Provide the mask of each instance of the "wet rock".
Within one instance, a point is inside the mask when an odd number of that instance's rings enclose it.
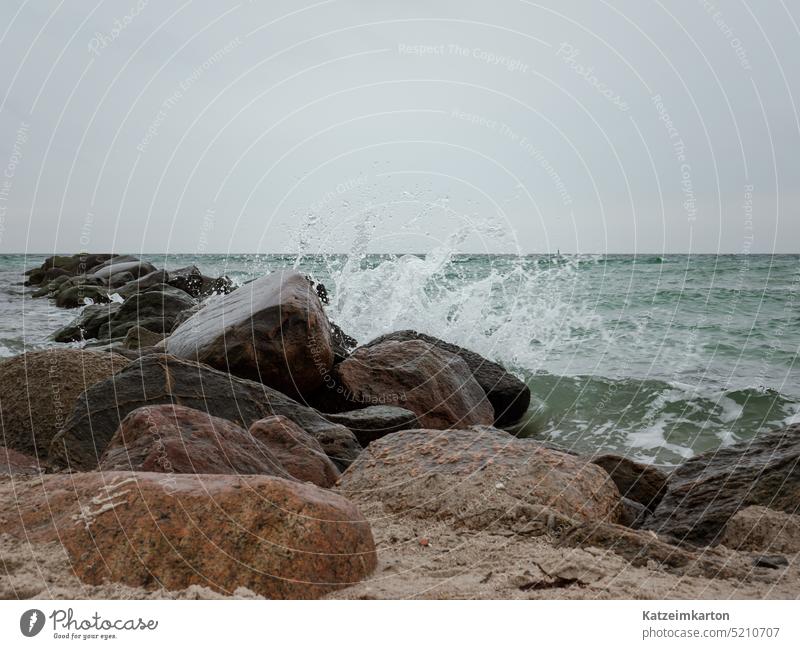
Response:
[[[261,382],[289,395],[305,395],[318,387],[333,364],[333,354],[328,322],[318,298],[304,276],[292,270],[279,270],[250,283],[206,306],[174,330],[165,343],[165,350],[173,355],[201,362],[241,377]]]
[[[171,286],[175,287],[197,298],[201,296],[204,277],[197,266],[193,265],[170,271],[170,278],[168,282]]]
[[[197,583],[228,595],[243,586],[267,598],[314,598],[363,579],[376,567],[376,555],[370,527],[356,507],[340,496],[310,484],[267,476],[201,475],[118,472],[97,472],[67,475],[49,475],[21,481],[0,481],[0,502],[7,503],[4,514],[13,514],[3,531],[33,543],[58,543],[68,554],[74,573],[87,584],[121,583],[150,590],[160,589],[180,590]]]
[[[166,334],[171,330],[175,319],[183,311],[194,306],[195,302],[188,294],[170,286],[158,285],[143,292],[135,294],[124,301],[121,307],[113,316],[107,326],[101,328],[99,334],[101,338],[123,338],[132,327],[140,326],[154,332]]]
[[[327,391],[332,398],[322,402],[322,408],[334,412],[375,405],[390,405],[407,409],[415,413],[421,426],[429,428],[463,427],[478,424],[491,424],[494,420],[493,410],[483,391],[472,376],[465,362],[455,355],[422,341],[415,340],[402,342],[390,341],[359,348],[344,361],[335,366],[332,375],[337,389]]]
[[[122,304],[115,302],[91,305],[85,307],[81,313],[75,320],[56,331],[52,337],[55,342],[72,342],[97,338],[102,327],[110,322],[114,315],[120,308]]]
[[[56,255],[46,258],[38,270],[44,272],[54,268],[65,272],[70,275],[78,275],[86,273],[93,268],[112,259],[115,255],[105,254],[99,254],[80,253],[73,255]],[[26,274],[33,274],[34,270],[29,270]]]
[[[592,458],[592,462],[605,469],[609,474],[623,496],[642,505],[651,511],[655,509],[663,496],[666,489],[668,475],[654,466],[643,464],[621,456],[607,454]]]
[[[116,273],[108,278],[107,285],[112,289],[117,289],[123,286],[128,283],[135,281],[135,276],[131,273],[126,271],[124,272]]]
[[[525,415],[531,400],[530,390],[527,385],[508,372],[501,366],[472,351],[431,336],[410,330],[403,330],[381,336],[364,346],[369,347],[381,344],[386,341],[398,341],[421,340],[460,357],[467,365],[474,377],[485,393],[495,412],[495,425],[500,426],[509,425],[519,420]]]
[[[113,275],[123,272],[129,272],[136,278],[143,276],[156,270],[154,266],[148,262],[144,262],[133,256],[125,255],[109,260],[90,269],[87,274],[102,280],[106,281]]]
[[[128,330],[122,344],[126,349],[140,349],[153,347],[164,339],[164,334],[151,331],[141,326],[134,326]]]
[[[467,430],[415,430],[393,433],[371,443],[340,478],[340,491],[356,502],[380,502],[390,511],[408,516],[446,520],[455,525],[476,529],[503,529],[521,533],[530,523],[540,533],[537,522],[544,507],[562,518],[592,521],[617,521],[620,502],[619,492],[605,471],[583,459],[549,450],[529,439],[517,439],[505,432],[487,427],[475,427]]]
[[[68,417],[75,401],[82,391],[99,381],[106,379],[126,365],[128,360],[112,354],[84,351],[70,348],[31,352],[0,362],[0,421],[2,425],[2,439],[5,446],[20,452],[40,457],[46,457],[52,439]]]
[[[116,292],[124,299],[130,298],[136,294],[160,285],[169,283],[170,276],[165,270],[156,270],[137,279],[133,278],[128,282],[118,288]]]
[[[785,553],[800,553],[800,515],[785,513],[761,506],[749,506],[735,513],[728,522],[720,539],[721,544],[731,549],[736,550]]]
[[[279,475],[313,483],[318,486],[328,488],[334,486],[340,475],[339,470],[327,456],[319,442],[287,417],[276,415],[259,420],[250,426],[249,434],[266,447],[287,475]]]
[[[407,409],[391,406],[370,406],[365,408],[341,413],[323,415],[329,420],[347,427],[353,432],[361,445],[365,447],[371,442],[391,433],[420,427],[415,413]]]
[[[788,513],[796,513],[800,499],[800,425],[793,425],[784,429],[760,434],[753,439],[698,455],[686,461],[671,474],[665,495],[645,527],[677,540],[697,544],[715,544],[729,520],[738,511],[752,505],[760,505]]]
[[[72,286],[66,289],[62,287],[59,291],[56,297],[56,306],[63,308],[75,308],[91,304],[106,303],[110,301],[108,290],[106,287],[82,284],[77,286]]]
[[[344,427],[328,421],[313,409],[301,405],[285,395],[261,384],[237,378],[204,365],[162,354],[151,354],[133,362],[112,378],[91,386],[76,402],[64,426],[50,445],[50,455],[55,465],[84,470],[92,470],[125,416],[139,407],[161,404],[175,404],[190,407],[230,421],[244,428],[269,415],[278,414],[286,416],[319,441],[326,453],[340,466],[346,466],[360,453],[360,446],[351,432]]]
[[[331,338],[334,356],[334,362],[339,363],[348,357],[352,351],[356,348],[358,344],[356,340],[344,332],[338,325],[331,321],[329,321],[331,332]]]

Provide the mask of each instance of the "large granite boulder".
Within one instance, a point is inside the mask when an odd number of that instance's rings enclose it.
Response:
[[[388,341],[397,341],[420,340],[433,345],[438,348],[456,355],[466,363],[470,371],[483,390],[494,409],[496,426],[506,426],[519,420],[525,415],[531,400],[530,390],[527,385],[508,372],[501,366],[472,351],[434,337],[411,330],[403,330],[381,336],[366,344],[366,348]]]
[[[275,414],[284,415],[314,437],[333,461],[344,468],[360,453],[360,446],[351,432],[346,428],[328,421],[321,414],[262,384],[237,378],[204,365],[162,354],[151,354],[142,357],[111,378],[94,385],[79,396],[63,427],[50,445],[50,455],[55,465],[83,470],[94,469],[124,417],[138,407],[162,404],[176,404],[200,410],[247,428],[259,419]]]
[[[229,421],[192,408],[166,404],[136,408],[125,417],[100,458],[99,467],[103,471],[127,470],[169,473],[226,474],[256,474],[280,476],[284,473],[280,463],[267,448],[241,427]]]
[[[727,523],[736,512],[752,505],[759,505],[794,515],[800,507],[800,425],[796,424],[780,430],[760,434],[749,440],[695,456],[682,464],[670,475],[666,492],[655,511],[645,524],[646,528],[670,537],[676,541],[705,545],[717,543]]]
[[[259,420],[250,426],[248,433],[268,450],[285,472],[279,475],[313,483],[318,486],[328,488],[334,486],[340,476],[339,470],[328,457],[319,442],[286,416],[274,415]]]
[[[323,415],[329,420],[347,427],[353,432],[361,445],[365,447],[371,442],[391,433],[421,427],[414,412],[406,409],[393,406],[369,406],[365,408],[339,413],[327,414]]]
[[[99,381],[103,381],[127,365],[128,360],[115,354],[94,352],[68,348],[29,352],[0,362],[0,421],[3,444],[13,450],[43,458],[47,456],[51,441],[72,412],[75,401],[82,392]]]
[[[202,362],[240,377],[258,381],[292,396],[307,394],[319,386],[333,364],[330,329],[318,297],[307,279],[297,271],[284,269],[274,272],[250,283],[206,306],[175,329],[165,342],[165,350],[172,355]]]
[[[425,342],[415,341],[389,341],[356,349],[348,358],[335,366],[331,376],[336,386],[334,390],[326,388],[322,403],[324,409],[333,412],[375,405],[389,405],[403,408],[414,412],[421,426],[428,428],[445,428],[464,427],[478,424],[491,425],[494,420],[493,410],[482,389],[475,380],[465,362],[457,356]]]
[[[165,404],[138,408],[124,418],[99,461],[100,470],[126,470],[174,473],[268,475],[310,482],[322,487],[331,487],[339,477],[339,472],[316,440],[286,417],[272,416],[255,422],[248,431],[231,422],[191,408]]]
[[[315,598],[364,579],[376,567],[376,554],[370,527],[356,507],[337,494],[306,483],[265,476],[200,475],[123,472],[94,472],[0,481],[0,502],[5,503],[2,515],[6,522],[2,531],[30,543],[56,543],[66,551],[75,574],[87,584],[120,583],[149,590],[181,590],[195,584],[229,595],[242,586],[268,598]]]
[[[340,491],[355,502],[381,502],[390,512],[428,519],[443,519],[455,525],[476,529],[502,529],[520,533],[534,533],[540,529],[542,514],[565,520],[617,522],[620,502],[619,491],[604,470],[584,459],[547,449],[530,439],[518,439],[503,431],[479,426],[465,430],[413,430],[394,433],[372,442],[341,477]]]

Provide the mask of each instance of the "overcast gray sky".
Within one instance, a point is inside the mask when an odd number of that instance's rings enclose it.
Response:
[[[800,8],[795,3],[722,0],[518,1],[466,2],[462,0],[238,1],[101,0],[97,2],[3,0],[0,10],[0,252],[105,251],[250,252],[350,250],[361,245],[372,251],[426,251],[454,230],[468,228],[459,249],[494,252],[800,252],[800,124],[795,98],[800,88]]]

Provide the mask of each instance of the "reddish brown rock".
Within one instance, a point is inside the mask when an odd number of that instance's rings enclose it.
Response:
[[[483,390],[473,377],[466,363],[457,356],[423,341],[412,340],[408,341],[390,341],[357,349],[334,369],[333,376],[336,383],[334,411],[350,410],[355,406],[391,405],[413,411],[422,427],[439,429],[461,427],[479,424],[490,425],[494,422],[494,412]]]
[[[2,446],[0,446],[0,475],[35,475],[41,472],[43,468],[35,457],[30,456]]]
[[[2,428],[0,439],[8,447],[26,454],[46,457],[52,440],[72,412],[75,401],[82,392],[96,383],[108,378],[128,364],[128,360],[119,355],[106,352],[93,352],[69,348],[30,352],[0,362],[0,424]]]
[[[339,470],[327,456],[319,442],[287,417],[275,415],[257,421],[249,428],[249,434],[259,442],[265,446],[289,476],[298,480],[311,482],[321,487],[333,487],[340,475]]]
[[[295,270],[283,269],[245,285],[205,307],[176,328],[165,342],[165,350],[171,355],[201,362],[234,375],[263,383],[289,395],[308,394],[321,385],[324,377],[334,364],[329,323],[318,297],[309,280]]]
[[[244,429],[231,422],[191,408],[172,405],[156,405],[135,409],[124,418],[101,458],[99,468],[106,471],[127,470],[172,473],[285,475],[281,463],[268,449]]]
[[[426,518],[442,519],[474,529],[499,527],[517,532],[535,531],[543,508],[550,509],[562,519],[617,522],[621,495],[605,471],[584,459],[547,449],[531,440],[515,438],[503,431],[487,427],[475,427],[467,430],[413,430],[394,433],[372,442],[341,477],[341,492],[357,502],[380,501],[390,511]]]
[[[68,554],[77,577],[90,584],[117,582],[152,590],[162,587],[176,591],[197,583],[228,595],[241,586],[269,598],[314,598],[362,580],[376,567],[376,555],[370,527],[355,506],[337,494],[312,485],[268,476],[193,475],[123,472],[97,472],[76,474],[58,474],[18,481],[0,481],[0,500],[3,504],[4,532],[31,542],[60,542]]]
[[[496,426],[506,426],[521,420],[530,405],[531,396],[529,387],[498,364],[488,360],[475,352],[434,337],[411,330],[402,330],[383,335],[364,345],[373,346],[389,340],[396,341],[421,340],[460,357],[467,365],[474,378],[483,389],[494,410]]]

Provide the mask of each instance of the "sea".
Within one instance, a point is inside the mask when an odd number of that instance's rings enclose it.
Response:
[[[465,255],[443,246],[426,254],[253,254],[213,255],[149,254],[139,256],[165,269],[195,264],[207,275],[229,275],[238,285],[279,268],[293,265],[327,287],[330,318],[361,343],[393,330],[414,329],[475,350],[528,382],[534,398],[527,416],[515,432],[584,453],[613,452],[667,467],[705,451],[749,439],[763,431],[800,421],[800,255]],[[78,310],[59,309],[46,298],[32,298],[24,284],[23,270],[40,265],[46,255],[0,255],[0,358],[57,345],[49,335],[78,315]]]

